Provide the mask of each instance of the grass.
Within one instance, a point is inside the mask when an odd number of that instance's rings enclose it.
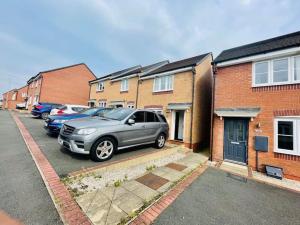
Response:
[[[154,165],[147,166],[146,169],[148,172],[149,172],[155,169],[156,167],[156,165],[152,164]]]
[[[114,181],[114,187],[120,187],[122,183],[122,180],[118,179],[119,180]]]

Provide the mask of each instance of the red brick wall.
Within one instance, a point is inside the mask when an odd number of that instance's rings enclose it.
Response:
[[[242,64],[218,69],[215,82],[215,108],[240,107],[260,107],[261,111],[257,118],[249,122],[248,156],[248,164],[255,170],[255,152],[253,148],[253,137],[259,135],[269,137],[269,152],[265,153],[259,153],[259,166],[261,169],[263,164],[274,165],[274,166],[283,167],[285,175],[296,179],[300,179],[300,157],[296,157],[292,156],[274,153],[273,149],[274,133],[273,131],[274,127],[274,117],[277,115],[296,115],[300,116],[300,84],[266,87],[252,88],[252,63],[245,63],[247,64]],[[214,123],[213,158],[215,160],[223,160],[223,146],[224,120],[220,120],[217,116],[214,116]],[[258,123],[262,124],[259,130],[255,127]]]

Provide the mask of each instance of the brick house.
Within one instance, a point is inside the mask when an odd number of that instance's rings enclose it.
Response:
[[[139,83],[139,78],[142,74],[146,74],[169,62],[167,61],[160,62],[150,65],[143,67],[139,65],[132,67],[106,75],[94,80],[90,81],[90,105],[104,107],[121,107],[136,108],[137,104],[138,93]]]
[[[209,140],[211,99],[212,83],[212,72],[211,68],[212,54],[209,53],[169,63],[149,73],[140,76],[138,99],[137,104],[138,108],[146,108],[161,112],[165,115],[170,127],[169,140],[172,141],[182,143],[186,146],[195,150],[202,146],[208,144],[207,140]]]
[[[214,61],[214,103],[212,151],[212,159],[218,161],[224,160],[249,166],[264,172],[265,165],[269,165],[283,168],[283,172],[286,177],[300,180],[300,31],[266,40],[226,50],[221,53]]]
[[[2,108],[5,109],[15,109],[16,103],[18,92],[18,90],[17,89],[13,89],[11,90],[6,92],[2,94],[2,101],[3,99]]]
[[[74,104],[87,105],[89,98],[89,81],[95,78],[95,76],[88,66],[83,63],[77,64],[45,71],[40,72],[35,76],[30,78],[27,83],[28,87],[27,98],[27,107],[30,111],[35,103],[36,104],[39,102],[48,102],[64,104]]]

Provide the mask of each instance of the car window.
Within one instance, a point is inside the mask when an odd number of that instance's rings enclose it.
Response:
[[[79,107],[72,107],[71,109],[76,112],[79,112],[83,110],[85,108]]]
[[[167,121],[164,115],[163,114],[159,114],[159,116],[166,124],[167,122]]]
[[[57,107],[54,106],[54,108],[56,108],[60,110],[66,110],[67,108],[67,106],[63,106]]]
[[[136,120],[135,121],[135,123],[141,123],[145,122],[145,112],[143,111],[139,111],[135,113],[134,113],[131,118],[132,119]]]
[[[124,108],[115,108],[117,109],[113,109],[106,113],[105,114],[103,117],[109,119],[118,120],[120,121],[124,119],[132,113],[133,111],[132,109]]]
[[[159,121],[155,113],[151,112],[146,112],[146,122],[158,122]]]

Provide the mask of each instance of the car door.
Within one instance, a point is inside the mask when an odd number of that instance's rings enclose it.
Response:
[[[122,147],[140,144],[147,142],[147,137],[145,127],[146,127],[145,116],[145,111],[136,111],[129,119],[135,120],[135,123],[130,125],[131,124],[126,123],[124,124],[123,131],[121,136],[121,140],[120,147]]]
[[[160,128],[160,122],[157,116],[154,112],[146,112],[146,117],[145,132],[147,141],[155,141],[157,136],[158,136]]]

